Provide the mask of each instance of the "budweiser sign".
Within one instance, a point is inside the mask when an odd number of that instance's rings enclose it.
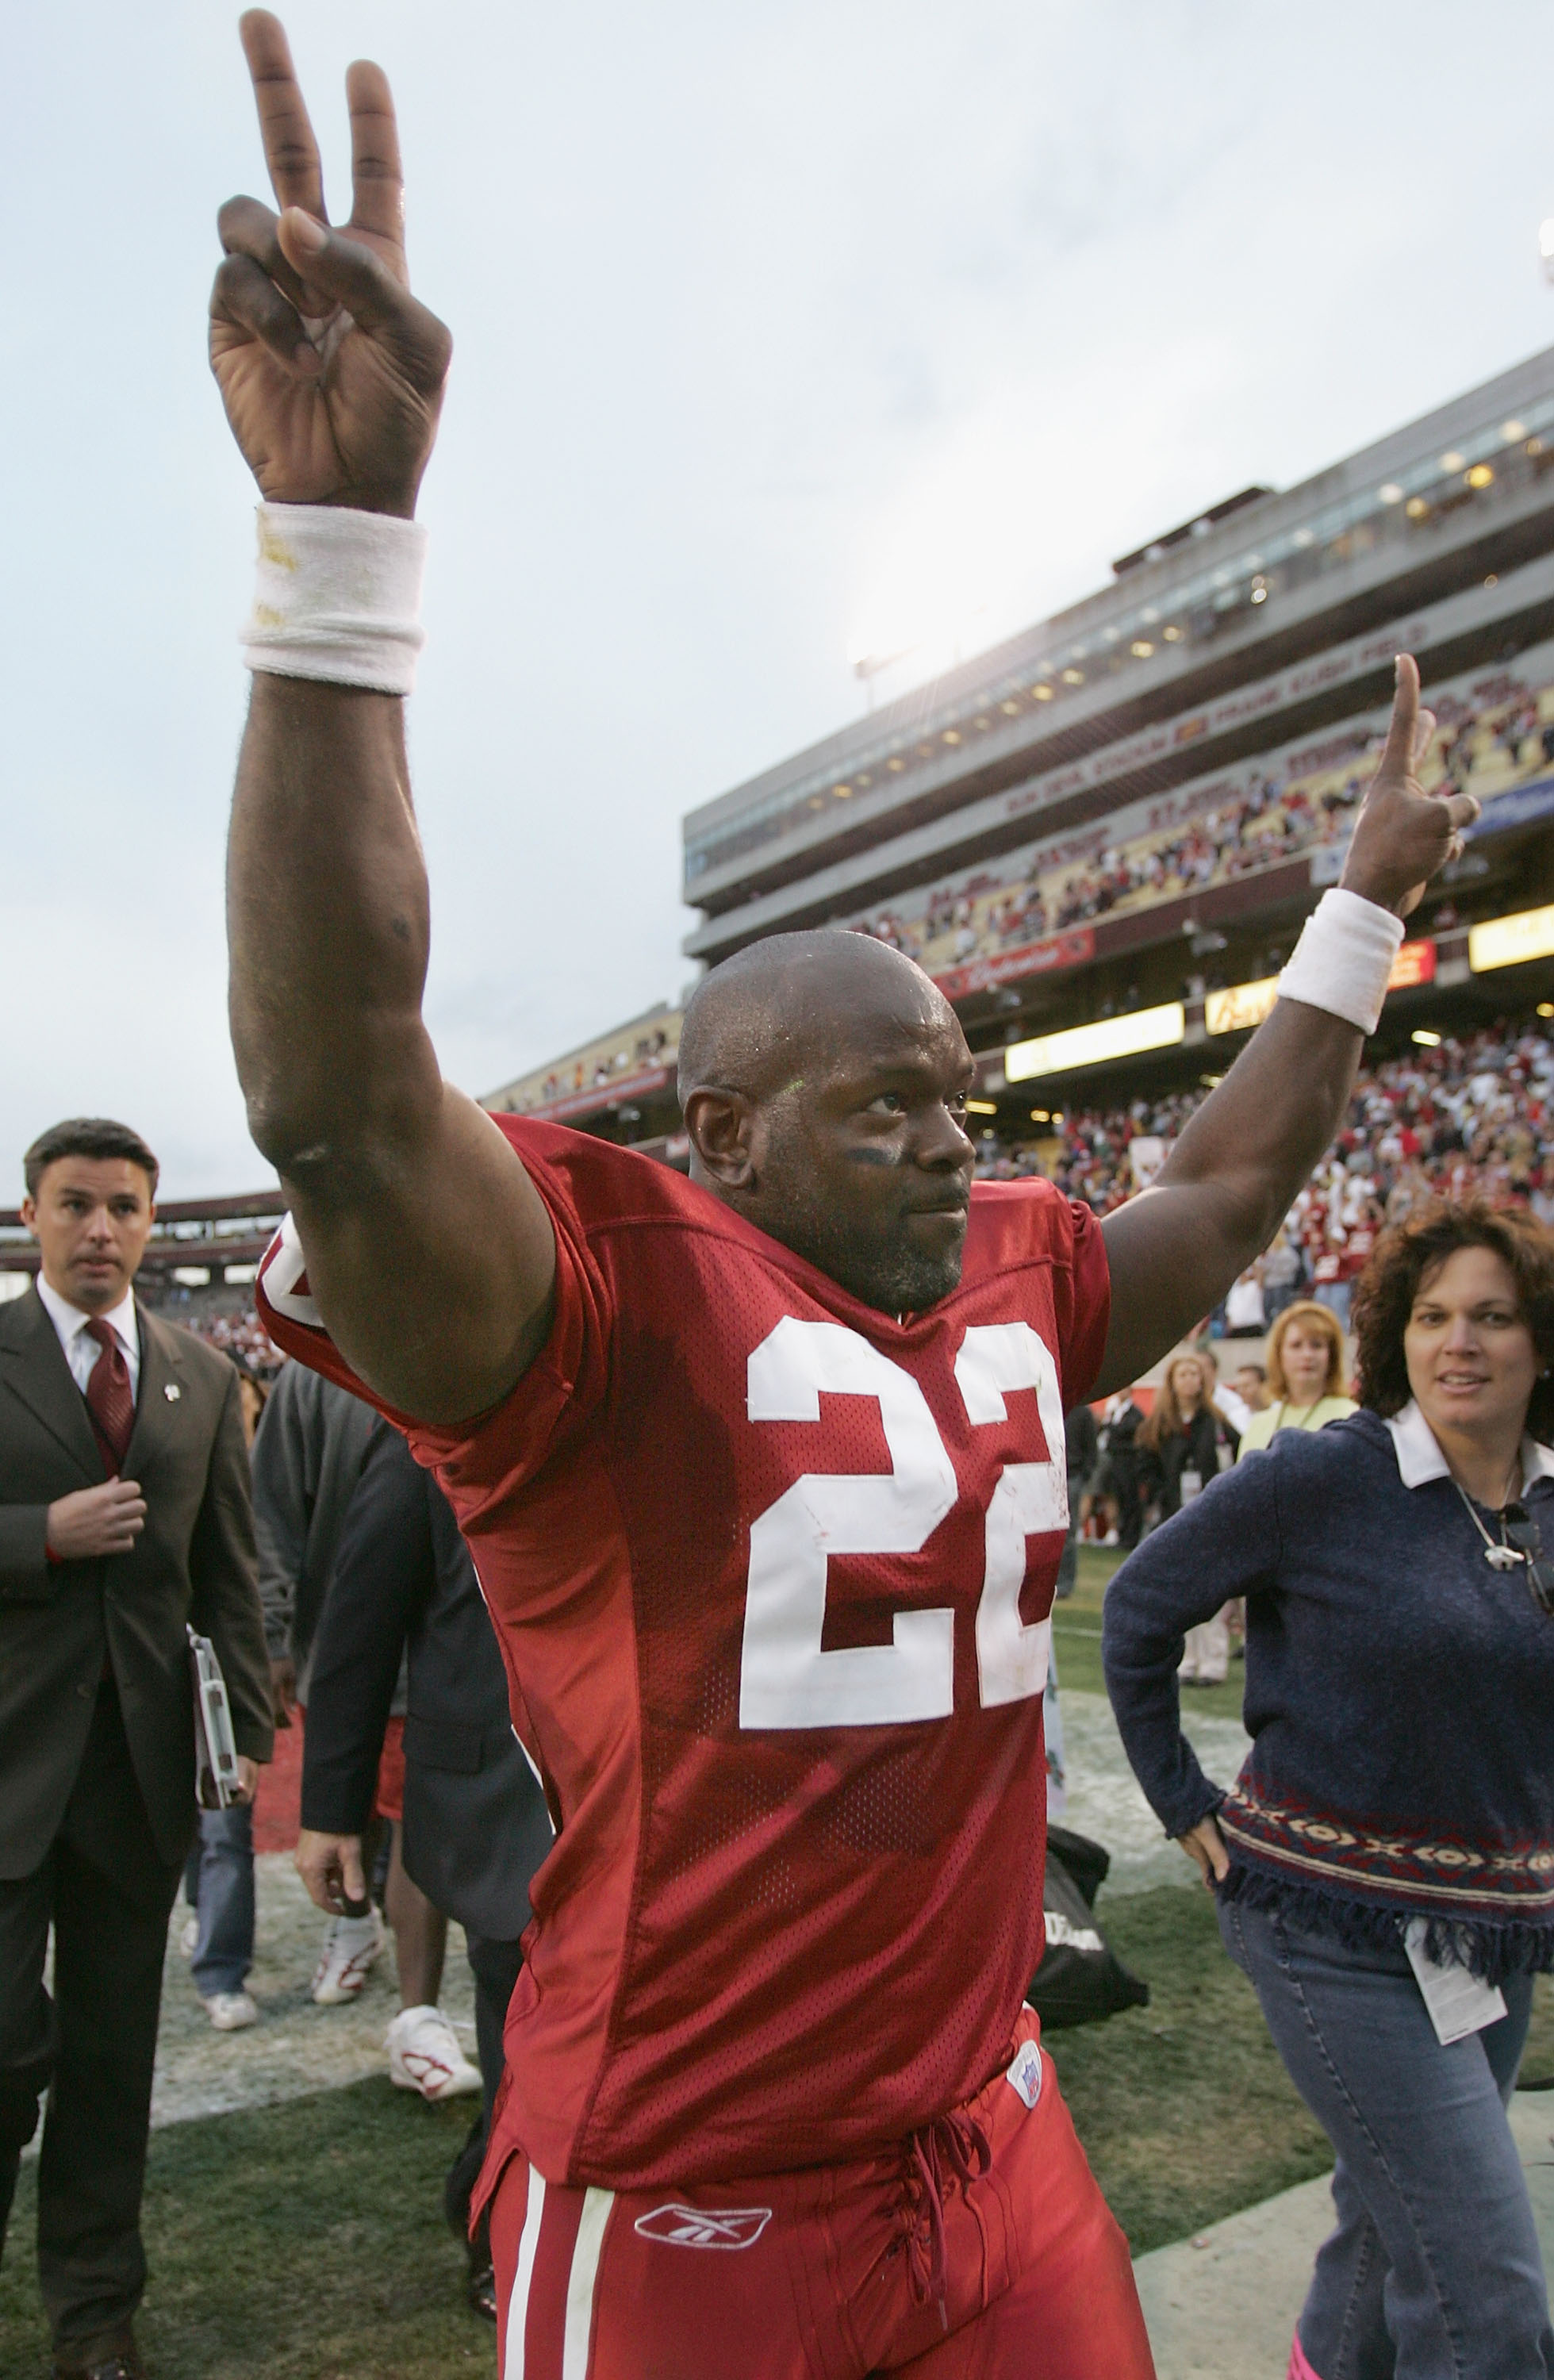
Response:
[[[969,962],[934,974],[933,980],[948,1000],[954,1001],[1021,978],[1080,965],[1093,957],[1095,946],[1094,929],[1085,927]]]

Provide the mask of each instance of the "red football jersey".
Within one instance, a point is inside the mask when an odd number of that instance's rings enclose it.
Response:
[[[557,1245],[556,1315],[547,1347],[503,1405],[454,1429],[400,1424],[443,1486],[468,1542],[508,1666],[515,1726],[546,1788],[558,1840],[530,1888],[534,1921],[505,2034],[510,2073],[495,2143],[519,2144],[550,2181],[620,2188],[737,2177],[868,2155],[969,2097],[1008,2056],[1015,2015],[1041,1952],[1046,1778],[1042,1722],[1050,1604],[1067,1516],[1062,1409],[1090,1388],[1110,1311],[1106,1258],[1095,1219],[1042,1181],[976,1186],[960,1288],[920,1317],[881,1315],[672,1170],[576,1132],[501,1117],[552,1217]],[[290,1224],[264,1259],[260,1309],[278,1343],[359,1394],[361,1387],[318,1323]]]

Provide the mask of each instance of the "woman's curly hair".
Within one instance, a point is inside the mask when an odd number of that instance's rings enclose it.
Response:
[[[1421,1283],[1459,1249],[1482,1246],[1501,1257],[1515,1280],[1521,1314],[1530,1328],[1540,1367],[1546,1375],[1554,1363],[1554,1234],[1522,1210],[1495,1208],[1477,1201],[1433,1203],[1383,1233],[1355,1288],[1352,1320],[1356,1341],[1356,1396],[1361,1404],[1384,1417],[1398,1413],[1411,1398],[1403,1337]],[[1554,1443],[1554,1378],[1540,1377],[1535,1383],[1528,1413],[1527,1429],[1539,1440]]]

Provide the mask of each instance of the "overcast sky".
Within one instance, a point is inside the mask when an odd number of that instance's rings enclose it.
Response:
[[[918,611],[965,610],[984,643],[1101,584],[1111,557],[1255,478],[1283,486],[1554,340],[1554,298],[1537,271],[1536,226],[1554,211],[1545,5],[1238,0],[673,0],[538,7],[529,0],[299,0],[285,13],[342,216],[347,212],[343,67],[365,51],[389,69],[402,115],[414,283],[455,333],[454,383],[422,507],[432,530],[426,652],[410,731],[435,917],[430,1013],[447,1072],[477,1094],[681,988],[680,814],[860,712],[849,655]],[[53,0],[7,18],[4,338],[9,553],[3,626],[0,1187],[33,1133],[70,1111],[121,1114],[152,1140],[173,1197],[258,1184],[225,1037],[220,871],[231,771],[247,691],[235,638],[249,596],[251,495],[204,365],[204,315],[219,200],[265,185],[233,11],[212,0]]]

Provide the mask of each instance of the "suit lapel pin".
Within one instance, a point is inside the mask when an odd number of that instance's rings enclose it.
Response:
[[[181,1389],[177,1383],[168,1383],[164,1385],[164,1393],[168,1402],[176,1402],[181,1398]]]

